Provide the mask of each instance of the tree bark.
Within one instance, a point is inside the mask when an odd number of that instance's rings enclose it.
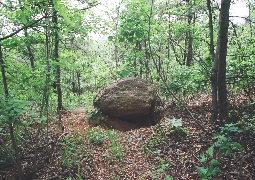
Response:
[[[18,148],[14,134],[14,128],[12,123],[9,123],[9,129],[12,143],[14,150],[16,154],[15,157],[16,157],[16,161],[15,163],[18,171],[19,179],[21,180],[25,179],[24,178],[23,170],[20,158],[20,153],[18,149]]]
[[[3,56],[1,42],[0,45],[0,62],[2,77],[2,79],[4,87],[4,92],[6,97],[8,97],[9,94],[8,89],[6,74],[5,67],[3,59]]]
[[[207,0],[208,18],[209,16],[209,28],[210,44],[210,52],[212,60],[214,61],[215,55],[214,49],[215,50],[213,39],[214,38],[213,35],[213,26],[212,15],[211,0]]]
[[[228,36],[229,18],[229,14],[230,4],[231,0],[221,0],[221,8],[219,24],[219,29],[218,34],[217,45],[216,60],[217,58],[216,64],[218,61],[218,73],[217,77],[218,95],[219,116],[219,119],[221,123],[225,123],[227,122],[228,112],[228,108],[226,82],[226,60],[227,50]]]
[[[189,66],[187,67],[191,66],[192,59],[193,55],[193,43],[192,32],[190,28],[191,28],[192,16],[191,6],[190,8],[189,6],[188,15],[188,25],[189,29],[186,35],[187,41],[186,39],[188,50],[187,55],[186,66]],[[189,1],[186,2],[189,4]]]
[[[28,44],[30,44],[29,42],[26,46],[28,51],[29,58],[32,69],[36,68],[35,67],[35,61],[34,56],[32,52],[31,46]],[[24,30],[25,34],[25,37],[28,38],[29,37],[27,31],[27,29]]]
[[[213,26],[212,15],[211,0],[207,0],[207,5],[209,21],[209,29],[210,43],[209,47],[210,49],[210,53],[212,61],[214,61],[214,66],[213,66],[212,70],[211,79],[212,97],[212,112],[211,121],[213,124],[216,120],[218,116],[218,111],[217,94],[217,78],[218,62],[215,62],[216,61],[215,56],[215,50],[213,39]]]
[[[58,112],[63,109],[62,102],[62,92],[60,78],[61,80],[61,71],[59,61],[59,34],[58,21],[57,12],[58,11],[54,10],[53,15],[53,23],[55,28],[54,31],[55,36],[54,47],[54,59],[56,62],[56,85],[58,97],[58,109],[57,107]]]

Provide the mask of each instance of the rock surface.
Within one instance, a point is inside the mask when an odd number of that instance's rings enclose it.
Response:
[[[140,78],[128,77],[130,78],[125,78],[112,83],[105,87],[101,89],[95,99],[94,106],[100,108],[101,112],[105,114],[113,116],[118,118],[123,119],[129,122],[136,122],[140,120],[143,120],[151,114],[154,110],[157,97],[157,87],[149,83],[145,80]]]

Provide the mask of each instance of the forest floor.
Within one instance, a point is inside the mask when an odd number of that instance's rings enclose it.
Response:
[[[215,143],[212,133],[219,132],[219,126],[210,124],[210,94],[203,94],[190,100],[187,106],[199,123],[196,123],[187,111],[183,108],[173,105],[169,106],[164,112],[164,116],[170,119],[182,119],[183,123],[181,127],[175,129],[166,124],[165,117],[156,125],[143,127],[126,131],[111,130],[103,126],[99,128],[89,126],[86,120],[88,117],[82,108],[64,113],[62,119],[64,127],[64,132],[58,131],[55,125],[49,126],[48,147],[45,146],[45,141],[40,142],[41,146],[38,148],[37,167],[33,162],[33,151],[28,152],[22,154],[22,160],[27,179],[49,180],[52,179],[89,179],[93,180],[128,179],[161,179],[170,180],[172,177],[174,180],[181,179],[189,180],[194,179],[202,179],[202,176],[198,174],[197,167],[204,167],[205,172],[204,177],[220,180],[232,179],[249,180],[255,179],[255,135],[249,131],[238,132],[232,132],[228,135],[234,141],[240,143],[242,147],[242,151],[235,151],[232,156],[227,155],[228,151],[235,148],[235,145],[227,148],[224,154],[220,157],[218,148],[214,148],[212,157],[205,152]],[[14,167],[0,168],[0,179],[15,179]],[[242,95],[232,98],[237,102],[232,102],[238,105],[242,104],[248,99]],[[87,132],[98,133],[93,142]],[[213,159],[217,160],[220,164],[215,166],[208,163]],[[210,170],[216,171],[221,169],[216,175],[210,176]],[[31,145],[32,150],[35,145]],[[35,169],[39,170],[33,173]]]

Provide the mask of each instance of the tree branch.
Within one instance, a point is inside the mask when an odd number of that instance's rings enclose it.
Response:
[[[101,3],[96,3],[98,4],[91,4],[89,5],[91,6],[80,9],[81,10],[86,10],[94,7],[100,4]]]
[[[250,19],[246,17],[240,16],[230,16],[228,17],[236,18],[240,18],[245,19],[245,20],[255,24],[255,22]]]
[[[31,27],[42,20],[42,19],[52,17],[50,16],[44,16],[40,18],[32,23],[28,25],[24,26],[23,27],[8,35],[4,37],[0,38],[0,42],[1,41],[5,39],[7,39],[15,35],[21,31],[27,28]]]

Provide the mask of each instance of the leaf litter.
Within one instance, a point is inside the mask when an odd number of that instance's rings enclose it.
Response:
[[[101,145],[96,145],[90,142],[86,132],[96,127],[89,126],[86,120],[88,116],[83,108],[76,111],[68,111],[62,114],[62,122],[64,127],[64,131],[59,131],[56,125],[52,124],[48,133],[48,140],[41,138],[37,149],[33,143],[28,144],[28,148],[22,150],[22,162],[27,179],[36,179],[40,180],[57,179],[120,179],[163,179],[169,177],[176,179],[202,179],[197,171],[197,167],[208,167],[208,163],[200,161],[201,154],[206,154],[207,149],[214,143],[212,134],[218,131],[218,125],[212,125],[210,121],[210,110],[211,102],[209,93],[205,93],[190,99],[187,106],[194,116],[198,118],[201,122],[206,131],[202,131],[200,127],[193,121],[189,114],[182,108],[174,104],[169,106],[164,112],[164,116],[170,119],[182,119],[182,126],[178,129],[174,129],[168,125],[163,117],[156,126],[147,126],[127,131],[110,130],[108,127],[101,126],[101,130],[105,137]],[[211,179],[239,179],[246,180],[255,179],[255,135],[247,132],[237,134],[233,134],[231,138],[240,143],[243,148],[243,152],[235,152],[233,157],[224,156],[220,157],[215,155],[216,160],[220,163],[220,172]],[[0,163],[0,179],[17,179],[14,167],[12,163],[5,165]],[[233,96],[230,100],[239,109],[247,98],[244,94],[241,93],[237,96]],[[35,147],[37,150],[37,161],[34,163]],[[107,136],[107,132],[112,133],[112,139]]]

